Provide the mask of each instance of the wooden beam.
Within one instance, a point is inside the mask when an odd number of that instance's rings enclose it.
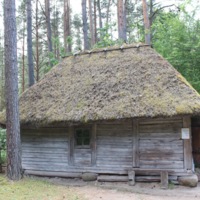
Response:
[[[164,189],[168,189],[168,172],[166,171],[162,171],[161,173],[160,171],[161,181],[161,188]]]
[[[132,124],[133,134],[133,167],[139,167],[139,140],[138,125],[138,120],[133,120]]]
[[[92,128],[92,132],[91,145],[91,149],[92,153],[91,158],[91,162],[92,166],[96,166],[96,137],[97,127],[96,123],[94,123]]]
[[[74,163],[74,130],[73,126],[70,126],[69,129],[69,148],[68,161],[69,165],[72,165],[73,167]]]
[[[190,132],[190,139],[185,139],[184,142],[184,166],[185,170],[192,170],[192,147],[191,140],[192,142],[191,137],[191,117],[187,116],[188,117],[183,117],[183,128],[189,128]]]

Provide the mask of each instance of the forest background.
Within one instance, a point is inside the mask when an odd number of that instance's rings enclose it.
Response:
[[[63,57],[77,53],[81,51],[88,50],[116,45],[121,45],[128,43],[148,42],[146,37],[149,36],[152,47],[170,62],[193,86],[200,93],[200,21],[199,12],[200,4],[198,0],[179,0],[175,1],[153,0],[75,0],[46,0],[22,0],[17,2],[17,29],[18,51],[19,87],[19,94],[26,90],[29,86],[38,81],[55,65],[61,61]],[[3,25],[0,29],[0,112],[5,108],[5,94],[4,39]],[[30,64],[28,61],[28,51],[31,54],[33,71],[30,75]],[[0,23],[3,23],[3,10],[0,10]],[[27,38],[27,34],[31,29],[31,39]],[[28,4],[32,6],[28,12]],[[30,84],[30,76],[34,77]],[[30,52],[30,43],[32,47]]]

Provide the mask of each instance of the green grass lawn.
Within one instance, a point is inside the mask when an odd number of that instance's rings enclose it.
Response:
[[[0,175],[0,200],[83,200],[83,198],[79,198],[73,190],[73,189],[68,187],[62,186],[54,185],[46,181],[39,180],[34,178],[25,178],[17,182],[8,181],[6,177],[2,175]]]

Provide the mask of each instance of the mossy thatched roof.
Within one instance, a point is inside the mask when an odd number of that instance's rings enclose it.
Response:
[[[190,85],[181,74],[174,69],[168,62],[151,48],[144,45],[142,46],[127,46],[121,49],[98,50],[95,52],[84,53],[65,58],[61,63],[56,66],[40,81],[22,94],[20,101],[20,118],[22,124],[48,124],[60,122],[83,122],[93,120],[105,120],[140,117],[162,117],[188,114],[193,115],[200,113],[200,96]]]

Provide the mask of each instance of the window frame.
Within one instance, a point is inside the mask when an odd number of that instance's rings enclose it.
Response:
[[[79,127],[75,127],[74,130],[74,147],[77,149],[89,149],[91,148],[92,136],[92,127],[90,126],[77,126]],[[89,132],[89,143],[90,144],[86,145],[81,144],[83,145],[78,145],[77,142],[77,132],[78,130],[85,131],[83,130],[88,130]],[[82,141],[84,138],[85,137],[82,137]],[[83,144],[83,141],[82,142]]]

